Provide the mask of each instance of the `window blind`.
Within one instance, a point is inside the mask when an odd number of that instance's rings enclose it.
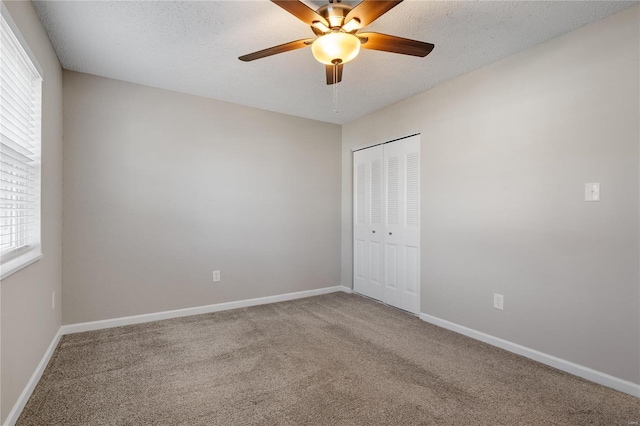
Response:
[[[40,167],[42,79],[35,66],[6,19],[2,15],[0,33],[0,264],[6,269],[7,262],[33,250],[40,251]]]

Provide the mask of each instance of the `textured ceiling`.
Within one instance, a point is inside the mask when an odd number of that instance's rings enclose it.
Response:
[[[355,60],[345,65],[343,81],[338,86],[338,114],[333,109],[333,87],[325,85],[324,66],[315,61],[309,49],[302,49],[246,63],[237,60],[238,56],[278,44],[312,36],[310,28],[270,1],[34,1],[35,6],[65,69],[87,73],[202,96],[293,115],[342,124],[404,99],[468,72],[639,3],[623,1],[490,1],[405,1],[365,29],[435,43],[435,50],[425,59],[363,49]],[[315,8],[324,3],[315,1],[306,3]]]

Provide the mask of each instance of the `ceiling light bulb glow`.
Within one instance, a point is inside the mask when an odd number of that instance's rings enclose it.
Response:
[[[331,28],[340,27],[343,23],[344,17],[342,16],[337,15],[333,16],[330,16],[327,18],[329,22]]]
[[[359,39],[352,34],[341,32],[333,32],[324,35],[316,39],[311,46],[314,57],[320,62],[327,65],[343,64],[352,60],[358,55],[361,43]]]
[[[324,33],[329,32],[330,30],[326,25],[321,22],[317,21],[314,21],[312,24],[313,27]]]
[[[342,30],[348,33],[349,33],[360,28],[360,20],[357,18],[353,18],[344,25],[343,24]]]

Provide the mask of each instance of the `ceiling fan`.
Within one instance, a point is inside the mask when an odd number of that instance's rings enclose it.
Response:
[[[341,0],[329,0],[328,4],[322,6],[315,11],[298,0],[270,0],[311,27],[317,37],[293,41],[238,57],[246,62],[310,46],[314,57],[320,62],[325,64],[327,85],[339,83],[342,79],[343,65],[356,57],[361,47],[367,49],[423,57],[429,54],[434,48],[433,44],[375,32],[357,33],[360,29],[370,24],[403,0],[365,0],[353,7],[341,3]]]

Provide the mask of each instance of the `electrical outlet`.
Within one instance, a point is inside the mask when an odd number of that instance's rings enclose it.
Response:
[[[214,272],[213,270],[213,282],[219,282],[221,279],[220,271],[219,270],[215,270]]]
[[[493,307],[500,310],[503,310],[504,306],[504,296],[500,294],[495,294],[494,292],[494,298]]]
[[[54,290],[52,293],[52,309],[55,309],[55,296],[56,292]]]

